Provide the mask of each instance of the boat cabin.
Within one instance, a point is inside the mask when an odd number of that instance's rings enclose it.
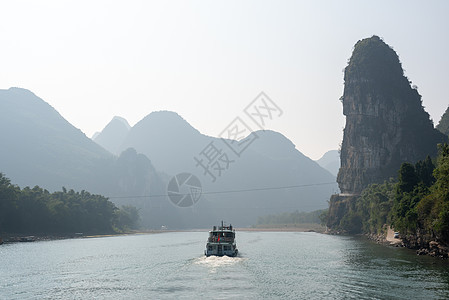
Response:
[[[238,252],[235,241],[235,230],[231,227],[233,225],[225,226],[222,221],[222,226],[217,227],[213,225],[213,230],[209,231],[209,235],[206,246],[205,255],[208,256],[214,255],[215,256],[221,256],[225,255],[230,256],[236,256]]]

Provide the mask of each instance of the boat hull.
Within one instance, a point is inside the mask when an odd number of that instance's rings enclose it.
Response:
[[[235,239],[235,230],[231,227],[233,225],[225,226],[223,220],[221,226],[213,226],[213,230],[209,231],[209,236],[206,244],[205,255],[208,256],[228,256],[232,257],[237,256],[238,252]]]
[[[222,243],[224,244],[216,243],[207,243],[206,246],[205,255],[208,256],[226,256],[233,257],[237,256],[238,252],[238,249],[237,249],[235,244],[230,244]]]
[[[210,253],[210,252],[208,253],[206,249],[205,254],[206,257],[215,256],[221,257],[225,256],[232,257],[236,257],[238,254],[238,250],[237,250],[233,252],[225,253],[221,254],[217,253]]]

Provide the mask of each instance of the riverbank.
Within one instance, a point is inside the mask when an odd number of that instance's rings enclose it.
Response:
[[[438,258],[445,259],[449,259],[449,247],[443,244],[436,241],[430,240],[423,237],[408,235],[401,238],[394,238],[394,230],[390,227],[388,227],[387,234],[369,234],[367,235],[369,239],[374,241],[377,243],[389,246],[402,247],[415,251],[417,255],[427,255]]]
[[[19,234],[3,234],[2,239],[4,244],[13,243],[25,242],[48,241],[69,239],[88,238],[99,238],[103,237],[124,236],[129,235],[148,234],[152,234],[168,232],[174,232],[170,230],[144,230],[142,231],[134,231],[119,233],[92,234],[75,233],[65,234],[37,234],[33,235]]]
[[[394,230],[390,227],[387,228],[387,233],[385,234],[367,234],[368,238],[378,243],[390,246],[400,247],[404,247],[402,240],[399,238],[395,238]]]

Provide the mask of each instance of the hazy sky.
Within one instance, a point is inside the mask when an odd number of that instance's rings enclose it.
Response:
[[[344,118],[340,101],[343,89],[343,70],[357,40],[377,34],[398,52],[407,76],[417,85],[427,111],[437,124],[449,103],[449,18],[449,1],[329,1],[109,1],[2,1],[0,24],[0,88],[6,89],[12,86],[27,88],[53,106],[70,122],[90,137],[95,131],[99,131],[116,115],[124,117],[133,125],[152,111],[174,110],[204,134],[216,136],[237,116],[243,116],[243,109],[263,90],[284,112],[281,117],[267,124],[267,128],[283,133],[305,154],[316,160],[329,149],[337,149],[341,141]]]

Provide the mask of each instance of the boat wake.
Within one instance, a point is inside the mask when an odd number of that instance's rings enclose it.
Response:
[[[234,265],[240,263],[246,259],[241,257],[217,256],[211,256],[207,257],[205,256],[200,258],[199,258],[194,261],[194,264],[203,266],[209,268],[210,272],[214,273],[218,270],[217,269]]]

